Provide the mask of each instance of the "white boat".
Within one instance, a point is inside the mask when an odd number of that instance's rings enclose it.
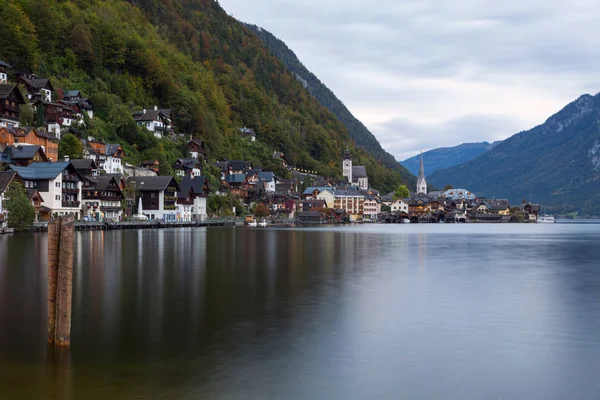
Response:
[[[258,225],[256,221],[254,220],[255,221],[248,222],[247,226],[252,227],[257,227],[257,225]]]
[[[259,225],[257,226],[262,227],[266,227],[267,225],[267,221],[265,220],[263,220],[257,224]]]
[[[539,217],[537,222],[540,223],[555,223],[555,216],[545,214]]]

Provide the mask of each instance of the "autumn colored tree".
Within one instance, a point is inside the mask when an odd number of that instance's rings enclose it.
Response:
[[[259,203],[256,207],[255,211],[255,215],[258,217],[265,218],[269,216],[270,216],[271,213],[269,208],[262,203]]]

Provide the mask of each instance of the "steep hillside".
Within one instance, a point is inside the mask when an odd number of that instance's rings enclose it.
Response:
[[[448,168],[471,160],[495,147],[500,141],[490,143],[486,142],[470,143],[464,143],[457,146],[433,149],[423,153],[423,158],[426,168],[426,176],[440,169]],[[402,165],[408,169],[413,174],[419,175],[420,154],[402,161]]]
[[[0,0],[3,21],[0,25],[0,58],[14,65],[29,65],[41,76],[49,77],[62,90],[80,89],[95,105],[96,116],[85,128],[93,134],[112,142],[124,142],[129,161],[137,162],[144,158],[158,158],[166,166],[184,153],[181,146],[167,139],[159,141],[137,126],[131,117],[131,111],[156,104],[163,108],[172,108],[179,132],[201,137],[207,141],[211,158],[229,157],[239,159],[260,160],[266,167],[273,163],[271,156],[273,150],[283,151],[291,164],[334,177],[341,177],[341,154],[347,146],[354,153],[357,163],[366,165],[373,186],[386,192],[399,184],[401,175],[384,167],[373,157],[356,146],[341,123],[306,92],[280,61],[267,50],[260,39],[227,14],[215,0],[89,0]],[[244,126],[253,127],[259,139],[253,145],[240,137],[237,129]]]
[[[532,201],[541,203],[547,211],[564,212],[579,211],[583,214],[592,215],[600,215],[600,96],[583,95],[551,117],[543,124],[528,131],[519,133],[507,139],[488,152],[467,163],[436,172],[429,177],[430,182],[439,186],[450,184],[456,187],[465,187],[480,195],[493,196],[508,196],[511,202],[519,204],[523,198]]]
[[[315,75],[306,68],[291,49],[282,41],[269,32],[255,25],[245,24],[247,28],[254,32],[277,57],[286,65],[296,78],[321,104],[329,109],[346,127],[351,138],[362,148],[371,154],[384,165],[389,168],[399,171],[403,178],[403,182],[411,187],[416,184],[416,177],[396,161],[394,157],[383,149],[375,137],[347,108],[326,85],[321,82]]]

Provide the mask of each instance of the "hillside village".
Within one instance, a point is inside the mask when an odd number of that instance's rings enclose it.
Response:
[[[255,214],[259,217],[276,220],[315,223],[356,221],[411,222],[454,222],[483,221],[487,222],[536,221],[540,206],[525,204],[513,209],[506,199],[480,199],[464,189],[428,192],[421,159],[421,172],[414,192],[402,197],[392,193],[382,195],[370,186],[366,167],[353,165],[352,153],[347,150],[340,161],[343,179],[336,180],[288,165],[283,152],[273,152],[273,160],[279,164],[286,175],[264,168],[260,163],[242,160],[221,160],[210,162],[207,156],[207,144],[204,140],[181,134],[173,123],[172,110],[154,106],[131,112],[135,122],[161,140],[186,140],[187,158],[178,158],[171,168],[175,175],[160,175],[161,167],[159,160],[144,160],[139,166],[125,163],[125,149],[118,143],[106,143],[86,133],[86,121],[94,119],[94,105],[78,90],[63,90],[54,87],[49,79],[37,77],[28,67],[13,67],[0,60],[0,168],[0,226],[7,227],[8,213],[2,206],[7,188],[13,182],[23,186],[35,211],[35,222],[46,222],[61,216],[73,216],[76,220],[102,222],[118,222],[130,219],[141,211],[147,219],[168,222],[204,221],[209,218]],[[68,140],[66,134],[79,141],[83,150],[78,159],[59,154],[59,142]],[[36,127],[21,125],[23,109],[34,113]],[[252,143],[257,139],[253,128],[239,127],[239,134]]]

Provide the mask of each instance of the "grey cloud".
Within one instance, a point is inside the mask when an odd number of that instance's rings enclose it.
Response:
[[[437,124],[416,124],[408,120],[396,119],[379,126],[375,130],[381,144],[400,161],[411,157],[422,151],[426,151],[435,148],[453,146],[460,143],[470,142],[493,141],[505,138],[519,131],[520,122],[511,117],[476,115],[471,115]]]

